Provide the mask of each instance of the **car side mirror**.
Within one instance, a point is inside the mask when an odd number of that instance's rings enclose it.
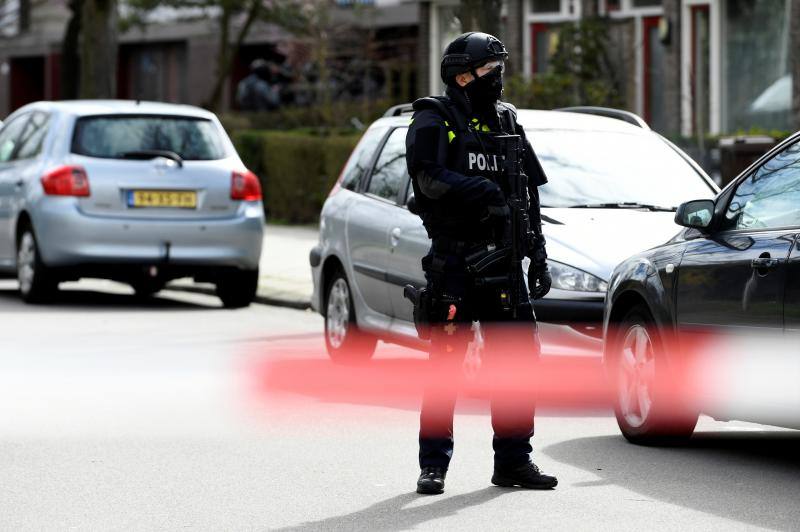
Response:
[[[417,204],[414,195],[410,195],[407,200],[406,202],[406,206],[411,213],[419,216],[419,212],[417,208]]]
[[[675,223],[681,226],[703,230],[708,229],[711,225],[715,208],[715,204],[713,200],[704,199],[702,200],[695,200],[684,203],[679,206],[675,215]]]

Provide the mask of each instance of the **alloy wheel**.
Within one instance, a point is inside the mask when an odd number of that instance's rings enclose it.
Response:
[[[637,428],[642,426],[647,421],[653,406],[653,397],[655,378],[655,357],[653,351],[653,342],[646,328],[642,325],[636,324],[629,328],[621,345],[619,361],[619,384],[618,389],[620,410],[626,421],[632,427]]]
[[[333,348],[338,349],[343,345],[347,337],[350,319],[350,297],[348,285],[343,278],[337,278],[331,286],[328,297],[326,317],[328,338],[329,342]]]
[[[17,261],[18,278],[20,290],[24,295],[31,291],[34,282],[36,262],[36,244],[33,235],[29,232],[25,232],[21,238],[18,252]]]

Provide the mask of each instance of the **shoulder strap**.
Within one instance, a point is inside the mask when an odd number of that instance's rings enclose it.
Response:
[[[460,133],[467,130],[466,120],[461,115],[453,109],[453,105],[449,98],[440,96],[431,96],[418,99],[411,105],[415,111],[426,109],[434,110],[446,120],[452,123]]]

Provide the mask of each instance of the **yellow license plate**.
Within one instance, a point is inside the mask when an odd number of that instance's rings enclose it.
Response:
[[[197,194],[193,191],[169,191],[147,190],[135,190],[129,192],[128,204],[132,207],[149,207],[174,208],[195,209],[197,206]]]

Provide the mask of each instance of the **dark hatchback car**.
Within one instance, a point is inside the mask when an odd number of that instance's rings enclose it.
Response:
[[[669,242],[629,258],[615,268],[610,280],[604,315],[605,364],[617,384],[615,408],[619,425],[626,438],[636,443],[647,443],[664,438],[685,437],[693,432],[700,410],[719,419],[735,419],[796,427],[796,421],[775,423],[771,418],[754,419],[738,412],[717,413],[704,405],[681,412],[673,397],[666,398],[663,382],[674,377],[673,369],[681,366],[686,347],[707,331],[762,333],[765,338],[794,338],[800,330],[800,136],[798,132],[777,146],[752,165],[712,200],[702,199],[681,204],[674,221],[685,228]],[[789,350],[800,357],[800,345]]]

